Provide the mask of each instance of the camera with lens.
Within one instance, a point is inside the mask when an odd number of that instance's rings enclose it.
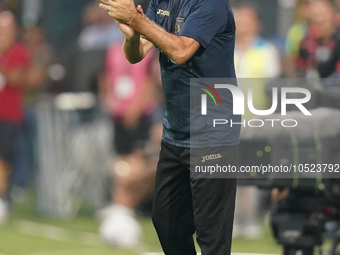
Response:
[[[286,192],[286,196],[275,203],[271,212],[271,223],[273,234],[278,243],[283,246],[283,255],[311,255],[315,253],[317,247],[321,247],[325,238],[331,238],[333,243],[330,254],[335,254],[340,240],[340,124],[340,110],[329,108],[317,108],[310,111],[313,116],[306,116],[297,111],[287,112],[287,115],[274,114],[269,118],[280,121],[284,119],[294,120],[299,124],[292,128],[265,126],[258,128],[247,127],[242,130],[240,150],[240,167],[246,168],[250,171],[239,173],[239,185],[254,185],[260,188],[271,190],[275,189],[279,192]]]

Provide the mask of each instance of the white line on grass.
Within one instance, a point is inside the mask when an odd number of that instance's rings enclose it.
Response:
[[[64,250],[50,251],[42,252],[27,254],[25,255],[72,255],[76,252],[77,253],[86,253],[91,252],[92,255],[91,249],[93,252],[97,251],[97,246],[92,248],[88,248],[72,249]],[[92,249],[96,249],[96,250],[94,250]]]
[[[260,253],[232,253],[232,255],[280,255],[278,254],[274,254]]]
[[[91,251],[92,249],[96,249],[95,251],[98,249],[96,248],[98,247],[93,247],[91,248],[87,248],[73,249],[61,250],[51,251],[41,252],[26,254],[24,255],[73,255],[75,252],[80,253],[85,253]]]
[[[45,224],[30,221],[22,220],[17,220],[15,223],[15,227],[19,232],[30,235],[37,236],[49,239],[66,242],[77,242],[82,244],[91,245],[98,245],[103,243],[100,238],[98,234],[87,232],[73,231],[63,228]]]
[[[75,253],[73,252],[88,252],[89,250],[89,248],[83,248],[79,249],[75,249],[63,250],[53,251],[41,252],[29,254],[26,255],[66,255],[70,254],[71,255]],[[279,255],[277,254],[271,254],[253,253],[232,253],[232,255]],[[164,255],[164,253],[152,252],[147,252],[145,253],[140,254],[142,255]],[[201,253],[197,253],[197,255],[201,255]],[[0,255],[4,255],[5,254],[1,254],[0,252]]]
[[[277,254],[269,254],[253,253],[232,253],[232,255],[279,255]],[[143,253],[140,255],[164,255],[164,253],[150,252],[145,252],[147,253]],[[201,255],[201,253],[197,253],[197,255]]]
[[[232,255],[278,255],[280,254],[275,254],[261,253],[232,253]]]

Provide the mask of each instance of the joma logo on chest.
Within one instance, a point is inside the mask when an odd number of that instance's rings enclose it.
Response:
[[[159,9],[158,8],[157,14],[165,16],[169,16],[170,14],[170,12],[168,11],[163,10]]]

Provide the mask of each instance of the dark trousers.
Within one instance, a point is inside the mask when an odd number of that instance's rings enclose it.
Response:
[[[193,235],[196,230],[197,241],[201,249],[203,255],[229,255],[231,250],[231,244],[235,202],[236,186],[236,179],[225,178],[205,179],[193,178],[192,174],[189,169],[190,163],[190,149],[178,147],[162,142],[162,146],[157,170],[155,190],[152,219],[155,227],[165,255],[196,255],[193,238]],[[229,160],[238,161],[238,146],[228,147]]]

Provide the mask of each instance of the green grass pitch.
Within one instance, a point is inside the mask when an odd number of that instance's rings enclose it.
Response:
[[[99,223],[93,218],[88,210],[82,210],[75,220],[69,221],[56,220],[43,218],[38,215],[35,208],[34,196],[29,196],[24,203],[13,205],[11,216],[7,223],[0,227],[0,255],[114,255],[129,255],[140,254],[144,252],[157,252],[162,251],[150,219],[140,219],[143,231],[143,239],[141,245],[137,248],[130,250],[118,249],[108,246],[103,242],[98,234]],[[262,253],[281,254],[281,247],[277,245],[271,236],[269,228],[266,227],[265,233],[261,239],[257,240],[251,240],[238,238],[233,241],[233,252],[252,253]]]

